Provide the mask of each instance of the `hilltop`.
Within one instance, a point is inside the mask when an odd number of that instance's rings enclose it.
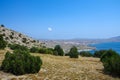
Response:
[[[1,25],[0,28],[0,34],[3,35],[4,40],[8,42],[10,44],[18,44],[23,45],[28,47],[37,46],[35,47],[39,47],[43,44],[38,40],[36,40],[30,37],[28,37],[28,36],[21,33],[15,31],[7,28],[3,25]]]

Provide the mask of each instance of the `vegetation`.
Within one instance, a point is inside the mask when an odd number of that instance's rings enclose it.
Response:
[[[39,53],[45,54],[46,52],[46,48],[40,48],[39,51]]]
[[[54,50],[51,48],[41,48],[37,51],[40,53],[45,54],[53,54]]]
[[[31,49],[30,47],[30,52],[33,53],[38,53],[39,49],[36,47],[32,47]]]
[[[15,75],[21,75],[29,73],[35,73],[39,72],[40,68],[41,68],[42,62],[40,58],[41,57],[36,56],[35,58],[35,56],[31,56],[28,52],[20,50],[15,50],[13,53],[7,52],[5,56],[5,58],[2,63],[1,68],[3,71],[13,73]]]
[[[10,39],[13,39],[13,36],[11,35],[9,35]]]
[[[4,49],[6,47],[7,43],[3,38],[3,35],[0,35],[0,49]]]
[[[100,57],[108,50],[98,50],[100,51],[95,51],[94,56],[95,57],[101,58]]]
[[[14,32],[11,32],[12,35],[14,35]]]
[[[17,44],[10,44],[7,46],[11,48],[9,49],[15,50],[28,51],[30,50],[25,46]]]
[[[46,54],[53,54],[54,50],[51,48],[47,48],[46,50]]]
[[[60,45],[56,45],[54,49],[54,51],[55,53],[53,54],[57,55],[58,53],[59,56],[63,56],[64,54],[64,52]]]
[[[79,56],[77,48],[74,46],[70,49],[70,50],[69,54],[70,58],[78,58]]]
[[[109,51],[105,51],[107,52],[103,54],[101,58],[101,60],[103,64],[105,73],[111,74],[117,76],[119,76],[120,78],[120,55],[114,51],[112,50],[107,50]]]
[[[22,42],[25,43],[27,42],[27,39],[25,38],[23,38]]]
[[[93,56],[92,53],[91,53],[87,51],[83,51],[79,53],[81,54],[80,55],[83,57],[92,57]]]
[[[1,27],[5,27],[2,23],[1,26]]]
[[[20,33],[19,36],[20,37],[23,35]]]

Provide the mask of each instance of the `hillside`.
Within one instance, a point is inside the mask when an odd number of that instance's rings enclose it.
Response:
[[[28,47],[37,46],[38,47],[42,45],[42,43],[38,40],[34,40],[34,39],[23,34],[15,31],[7,28],[2,25],[0,27],[0,34],[2,34],[4,38],[4,40],[5,40],[10,44],[18,44],[23,45]]]
[[[80,57],[77,59],[72,59],[67,56],[62,57],[60,56],[55,56],[46,54],[32,53],[31,54],[35,56],[40,56],[43,62],[43,64],[41,70],[40,69],[39,73],[33,74],[29,74],[18,76],[12,75],[14,74],[7,73],[0,71],[0,80],[119,80],[119,78],[115,78],[110,76],[103,73],[103,66],[101,62],[100,63],[99,58],[85,57]],[[1,63],[4,58],[4,53],[7,51],[5,50],[0,50],[0,65]]]

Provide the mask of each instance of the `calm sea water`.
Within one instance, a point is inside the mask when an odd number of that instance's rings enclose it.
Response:
[[[120,54],[120,42],[108,42],[106,43],[93,44],[89,45],[97,48],[95,49],[97,50],[106,50],[110,49],[114,50]]]

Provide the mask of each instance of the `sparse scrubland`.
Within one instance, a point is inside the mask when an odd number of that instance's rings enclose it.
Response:
[[[40,56],[41,60],[42,58],[43,64],[40,71],[38,73],[34,74],[27,74],[19,76],[16,76],[12,74],[8,73],[7,73],[0,71],[0,79],[13,80],[30,80],[28,79],[37,80],[119,80],[119,78],[116,78],[106,74],[105,75],[103,71],[104,69],[103,65],[99,58],[87,57],[80,57],[79,55],[79,58],[69,58],[69,56],[56,56],[48,54],[32,53],[31,54],[31,55],[36,56]],[[4,58],[4,56],[6,52],[6,50],[0,50],[0,53],[1,57],[0,55],[1,59],[0,62],[2,62]]]
[[[61,46],[60,45],[56,45],[53,50],[53,48],[39,47],[33,46],[35,47],[28,48],[27,46],[16,44],[7,44],[7,43],[3,38],[1,34],[0,37],[0,80],[120,80],[120,55],[114,51],[112,50],[105,50],[95,51],[94,55],[88,52],[84,52],[78,53],[77,47],[73,46],[67,54],[66,52],[66,56],[64,56],[65,54]],[[26,39],[24,39],[24,42],[26,42]]]

